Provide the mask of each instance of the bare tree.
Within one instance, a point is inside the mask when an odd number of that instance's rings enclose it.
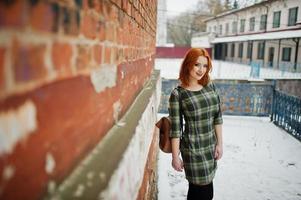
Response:
[[[212,16],[214,16],[226,11],[233,9],[232,5],[235,0],[199,0],[199,1],[195,9],[185,12],[178,16],[171,18],[167,20],[167,26],[168,42],[173,43],[177,46],[191,46],[191,41],[192,35],[197,32],[206,32],[206,25],[204,20]]]

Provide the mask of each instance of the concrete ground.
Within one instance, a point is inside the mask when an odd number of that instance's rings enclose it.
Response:
[[[223,116],[224,120],[223,128],[224,146],[224,154],[222,158],[218,163],[218,168],[214,182],[214,190],[215,195],[214,200],[301,200],[301,142],[297,140],[280,128],[271,123],[267,117]],[[171,155],[159,152],[158,173],[159,178],[158,183],[159,192],[158,197],[159,200],[185,200],[188,188],[184,173],[180,173],[173,170],[171,166]]]

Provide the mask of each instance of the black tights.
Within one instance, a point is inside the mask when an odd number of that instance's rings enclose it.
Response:
[[[213,198],[213,183],[211,182],[210,184],[206,185],[194,185],[196,184],[189,183],[189,187],[187,196],[187,200],[212,200]]]

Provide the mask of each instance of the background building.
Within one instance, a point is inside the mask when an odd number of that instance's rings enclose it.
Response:
[[[263,67],[278,69],[295,72],[301,72],[301,51],[300,47],[301,27],[301,15],[300,13],[301,1],[295,0],[266,0],[248,7],[226,12],[206,20],[207,26],[207,31],[216,35],[215,39],[211,41],[214,49],[214,59],[230,61],[249,64],[256,63]]]

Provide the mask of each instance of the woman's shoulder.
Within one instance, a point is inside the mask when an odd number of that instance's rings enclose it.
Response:
[[[215,92],[216,88],[215,83],[212,81],[211,81],[207,84],[207,88],[208,87],[214,90]]]
[[[181,98],[182,95],[183,97],[183,92],[185,89],[180,85],[178,85],[172,89],[170,96],[171,98],[175,98],[177,99]]]
[[[178,86],[174,87],[171,92],[171,96],[172,95],[178,96],[180,91],[180,87],[181,88],[178,84]]]

